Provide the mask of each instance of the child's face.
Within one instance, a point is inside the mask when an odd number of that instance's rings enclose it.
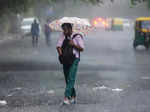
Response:
[[[72,33],[72,29],[65,26],[63,29],[64,35],[66,36],[70,36]]]

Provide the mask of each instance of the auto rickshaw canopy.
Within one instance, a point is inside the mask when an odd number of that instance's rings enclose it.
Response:
[[[150,21],[150,17],[140,17],[135,20],[137,21]]]
[[[136,30],[140,31],[145,33],[150,32],[150,17],[140,17],[136,19]]]
[[[114,18],[114,24],[117,25],[123,25],[123,20],[119,18]]]

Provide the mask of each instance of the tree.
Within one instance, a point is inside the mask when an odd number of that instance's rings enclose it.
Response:
[[[33,7],[39,3],[44,4],[54,5],[59,2],[65,3],[64,2],[66,1],[71,1],[71,0],[0,0],[0,8],[1,6],[0,15],[1,15],[6,12],[10,12],[9,11],[16,13],[20,12],[24,12],[28,10],[31,7]],[[72,0],[73,1],[78,2],[76,1],[81,1],[85,3],[89,3],[94,5],[99,4],[103,4],[105,0]],[[137,2],[141,3],[147,1],[148,3],[149,4],[150,4],[150,0],[130,0],[132,5],[136,5]],[[109,0],[113,3],[114,1],[118,1],[116,0]],[[65,1],[63,2],[61,1]]]
[[[36,4],[40,3],[45,4],[54,5],[55,3],[62,2],[63,4],[62,0],[4,0],[0,0],[0,5],[1,9],[0,11],[0,15],[4,13],[5,12],[6,12],[10,11],[15,13],[27,11],[28,8],[32,7]],[[99,3],[103,3],[104,0],[73,0],[73,1],[77,2],[75,1],[81,1],[85,3],[90,3],[95,5]],[[114,2],[114,0],[109,0],[112,2]],[[69,0],[67,0],[63,0],[64,2],[67,1]],[[72,1],[70,0],[68,1]]]
[[[138,3],[149,2],[149,0],[131,0],[131,3],[132,5],[136,5]]]
[[[17,14],[19,13],[23,13],[28,11],[28,9],[32,8],[34,12],[32,12],[36,15],[35,16],[43,17],[44,16],[39,15],[43,13],[40,13],[40,11],[44,10],[45,6],[49,7],[51,6],[55,12],[55,16],[57,16],[63,13],[63,12],[66,7],[66,3],[70,2],[71,1],[75,2],[79,2],[79,1],[83,3],[91,4],[95,5],[104,4],[104,1],[107,1],[105,0],[0,0],[0,8],[1,6],[0,14],[1,18],[0,19],[0,24],[5,24],[6,21],[6,23],[10,22],[10,19],[15,21],[16,21]],[[130,0],[132,5],[136,5],[137,2],[141,3],[147,1],[149,5],[150,8],[150,0]],[[118,0],[107,0],[109,1],[113,3]],[[14,23],[13,21],[12,23]]]

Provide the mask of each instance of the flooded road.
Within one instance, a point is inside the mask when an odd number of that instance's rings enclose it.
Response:
[[[88,36],[84,37],[85,45],[85,51],[81,54],[81,58],[77,80],[76,84],[78,100],[77,98],[77,105],[69,107],[61,107],[60,104],[63,98],[63,94],[65,86],[64,79],[62,71],[62,67],[59,63],[57,58],[56,45],[57,39],[59,38],[59,34],[53,33],[51,41],[51,46],[49,47],[46,46],[45,41],[43,37],[39,40],[38,48],[32,48],[31,42],[31,38],[29,37],[23,39],[10,41],[0,44],[0,49],[1,53],[0,58],[0,100],[7,101],[7,104],[0,106],[0,111],[5,112],[31,112],[50,112],[63,112],[61,111],[69,112],[71,111],[76,112],[80,111],[85,112],[100,112],[149,112],[150,106],[150,99],[149,101],[150,93],[150,58],[150,51],[145,50],[145,48],[140,46],[135,50],[132,45],[133,41],[134,34],[132,30],[127,30],[122,32],[118,31],[114,32],[107,32],[98,30],[89,33]]]

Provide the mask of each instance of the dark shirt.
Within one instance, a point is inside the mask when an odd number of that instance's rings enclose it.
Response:
[[[37,35],[38,37],[39,33],[39,24],[37,23],[32,23],[31,30],[32,35]]]
[[[51,30],[48,24],[45,24],[45,34],[50,34],[51,32]]]

